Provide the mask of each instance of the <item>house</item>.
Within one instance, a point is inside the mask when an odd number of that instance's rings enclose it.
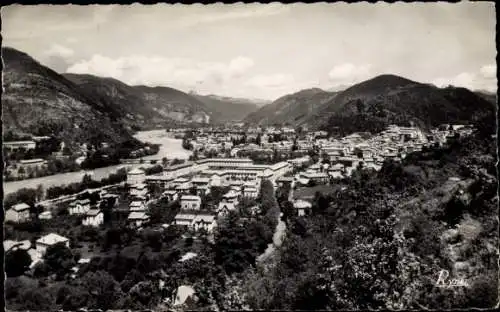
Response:
[[[293,206],[295,210],[296,209],[298,217],[299,216],[304,216],[310,213],[311,207],[312,209],[312,205],[310,202],[303,200],[297,200],[293,202]]]
[[[79,215],[86,214],[90,209],[90,200],[88,199],[82,199],[78,200],[75,200],[77,201],[71,203],[69,207],[69,214],[71,215],[75,215],[73,214]]]
[[[305,172],[300,174],[301,177],[314,182],[318,184],[324,184],[328,182],[329,181],[329,177],[327,173],[323,172],[315,172],[307,171]]]
[[[243,197],[253,199],[257,198],[259,194],[259,190],[257,187],[253,187],[249,186],[243,189]]]
[[[38,217],[41,220],[48,220],[52,219],[52,215],[51,211],[45,211],[41,213],[40,213]]]
[[[216,228],[216,222],[215,217],[214,215],[202,214],[198,214],[200,215],[196,215],[192,223],[193,229],[196,231],[203,229],[207,231],[209,233],[211,233],[214,228],[215,226]]]
[[[227,192],[227,193],[222,196],[222,202],[231,203],[232,203],[235,205],[239,204],[238,203],[238,193],[232,190],[231,190]]]
[[[193,214],[177,214],[174,219],[173,223],[176,225],[181,226],[185,226],[189,227],[193,224],[192,223],[196,216]]]
[[[134,184],[130,189],[130,195],[133,197],[146,197],[148,193],[148,189],[146,184],[142,183],[137,183],[139,184]]]
[[[104,220],[103,214],[100,210],[96,209],[92,209],[87,212],[82,224],[86,226],[92,226],[97,227],[103,224]]]
[[[27,140],[25,141],[17,141],[3,142],[3,147],[7,149],[12,151],[13,150],[23,149],[28,150],[35,149],[36,147],[36,142],[34,141]]]
[[[168,201],[173,201],[177,200],[179,196],[177,191],[175,190],[167,190],[163,192],[162,196],[168,199]]]
[[[141,211],[132,211],[127,218],[130,223],[138,227],[140,227],[149,221],[149,219],[150,219],[148,215]]]
[[[183,194],[188,195],[193,187],[193,186],[190,182],[186,182],[177,186],[175,189],[179,194]]]
[[[146,206],[145,206],[144,202],[140,201],[132,201],[129,205],[129,210],[135,212],[143,212],[146,210]]]
[[[188,253],[184,254],[178,262],[184,262],[190,259],[192,259],[198,256],[198,254],[193,252],[186,252]]]
[[[283,187],[283,186],[287,185],[291,186],[294,180],[294,178],[292,177],[279,177],[276,181],[276,182],[279,187]]]
[[[230,212],[228,211],[233,211],[237,209],[233,203],[221,202],[220,202],[217,209],[217,216],[221,216],[221,217],[226,215]]]
[[[182,210],[199,210],[201,206],[201,197],[196,195],[182,195],[180,201]]]
[[[182,285],[177,288],[173,302],[174,302],[173,306],[178,306],[190,303],[195,295],[195,291],[193,287],[184,285]]]
[[[28,168],[35,168],[39,166],[42,166],[47,164],[47,161],[43,159],[39,158],[35,158],[37,159],[20,160],[19,162],[19,166],[21,167]]]
[[[333,178],[342,178],[343,176],[344,165],[339,163],[337,163],[328,169],[328,174]]]
[[[46,252],[48,248],[55,245],[59,243],[63,243],[65,246],[69,248],[69,239],[67,238],[54,233],[50,233],[50,234],[44,236],[37,240],[36,241],[36,250],[39,254],[43,256]]]
[[[138,168],[135,168],[127,173],[127,184],[132,185],[143,183],[145,180],[145,173],[142,169]]]
[[[5,221],[9,221],[17,223],[27,222],[30,218],[30,206],[29,206],[25,203],[21,203],[13,206],[8,210],[5,213]]]

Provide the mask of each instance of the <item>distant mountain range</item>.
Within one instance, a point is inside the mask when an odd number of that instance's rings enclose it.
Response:
[[[40,64],[26,54],[17,50],[5,47],[1,49],[4,64],[3,75],[3,83],[4,91],[2,95],[3,121],[4,131],[10,131],[16,133],[39,135],[55,135],[65,141],[69,146],[79,143],[96,141],[113,143],[117,143],[133,140],[130,130],[125,128],[119,114],[114,113],[120,110],[109,103],[81,91],[79,87],[63,76]]]
[[[242,120],[251,125],[287,124],[291,126],[306,125],[312,128],[329,130],[338,129],[344,132],[363,131],[377,131],[391,123],[402,124],[414,123],[423,127],[435,126],[444,123],[469,123],[487,119],[494,127],[496,95],[484,91],[472,92],[466,89],[452,87],[442,88],[409,80],[405,78],[392,75],[382,75],[346,88],[342,87],[335,91],[327,91],[316,88],[308,89],[284,96],[272,102],[261,100],[236,98],[213,95],[201,95],[193,92],[187,93],[167,87],[131,86],[112,78],[104,78],[91,75],[71,74],[59,74],[37,62],[27,54],[11,48],[2,47],[4,65],[3,80],[5,92],[2,97],[4,131],[41,135],[55,134],[69,143],[96,141],[117,143],[133,139],[131,135],[135,130],[167,127],[176,124],[185,125],[192,122],[201,123],[221,123]]]
[[[488,119],[495,127],[495,111],[496,95],[481,93],[476,93],[464,88],[449,87],[445,88],[438,88],[432,85],[420,83],[401,77],[393,75],[382,75],[354,85],[342,91],[336,92],[329,92],[319,89],[309,89],[282,97],[270,104],[247,116],[244,121],[253,124],[286,124],[294,126],[302,125],[330,131],[337,128],[343,133],[348,133],[358,131],[378,131],[390,124],[414,124],[425,128],[445,123],[470,123]]]
[[[2,97],[4,130],[28,134],[42,135],[55,133],[66,140],[75,142],[88,142],[91,136],[103,141],[118,142],[130,139],[133,131],[167,126],[175,124],[239,121],[249,113],[258,109],[263,102],[210,95],[206,96],[190,94],[168,87],[131,86],[115,79],[83,74],[60,74],[42,65],[27,54],[12,48],[2,47],[2,54],[4,65],[4,73],[3,80],[5,91]]]
[[[257,110],[261,107],[270,103],[272,101],[268,101],[256,99],[247,99],[213,95],[201,95],[191,91],[189,94],[204,103],[213,113],[213,122],[222,122],[239,121],[245,118],[249,114]]]

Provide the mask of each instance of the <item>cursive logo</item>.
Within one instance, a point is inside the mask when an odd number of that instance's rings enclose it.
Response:
[[[469,287],[468,283],[465,279],[461,278],[458,279],[454,278],[449,278],[450,274],[448,270],[441,270],[437,281],[436,283],[436,287],[444,288],[461,287]]]

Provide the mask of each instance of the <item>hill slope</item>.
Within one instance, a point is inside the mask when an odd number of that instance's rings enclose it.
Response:
[[[495,104],[464,88],[449,87],[441,89],[429,84],[423,84],[393,75],[382,75],[350,87],[343,91],[336,93],[315,89],[306,90],[285,96],[249,115],[244,121],[261,124],[276,123],[287,123],[295,126],[302,124],[330,131],[337,128],[344,134],[359,131],[367,131],[376,132],[391,124],[406,125],[412,123],[425,128],[445,123],[472,123],[487,118],[489,123],[494,126]]]
[[[115,117],[107,103],[97,101],[80,92],[79,88],[73,83],[61,75],[42,65],[26,54],[14,49],[5,47],[1,49],[4,66],[3,76],[4,90],[2,97],[4,131],[11,131],[15,133],[27,133],[35,135],[54,135],[64,141],[70,146],[76,143],[93,142],[100,142],[119,143],[130,140],[135,141],[128,130],[124,128],[119,120]]]
[[[190,93],[190,95],[196,98],[204,103],[213,113],[213,122],[221,122],[240,121],[246,117],[249,114],[257,110],[262,103],[262,102],[244,99],[228,97],[224,97],[215,95],[202,95],[194,93]]]
[[[137,91],[143,102],[147,105],[160,116],[182,122],[199,122],[204,123],[210,121],[212,113],[208,107],[202,102],[190,95],[181,91],[171,88],[165,87],[134,86],[135,91]]]
[[[441,89],[432,85],[419,83],[400,77],[392,75],[382,75],[353,86],[342,92],[325,106],[323,110],[307,119],[311,123],[318,123],[322,128],[329,130],[333,127],[339,127],[343,132],[366,131],[379,131],[390,124],[408,125],[412,123],[424,128],[434,127],[444,123],[475,123],[486,118],[494,126],[495,105],[465,88],[446,87]]]
[[[317,88],[313,88],[300,91],[296,93],[284,96],[267,105],[264,106],[257,111],[248,115],[244,120],[246,122],[252,124],[258,124],[262,125],[269,124],[286,124],[297,125],[302,123],[311,115],[322,108],[325,103],[327,103],[338,94],[334,92],[327,92]]]

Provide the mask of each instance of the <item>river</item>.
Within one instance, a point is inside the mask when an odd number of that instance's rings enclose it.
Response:
[[[157,154],[148,156],[143,158],[144,160],[161,159],[164,157],[171,159],[175,158],[186,159],[190,156],[191,152],[183,149],[182,146],[182,140],[168,137],[165,130],[154,130],[150,131],[140,131],[133,136],[141,141],[156,144],[160,144],[160,148]],[[81,180],[85,172],[72,172],[53,175],[44,177],[15,181],[7,182],[3,184],[4,195],[15,192],[22,188],[35,188],[41,184],[46,189],[53,186],[63,185],[81,181]],[[111,174],[116,172],[121,166],[129,167],[134,165],[115,165],[112,166],[94,169],[92,172],[93,179],[98,180],[107,177]]]

